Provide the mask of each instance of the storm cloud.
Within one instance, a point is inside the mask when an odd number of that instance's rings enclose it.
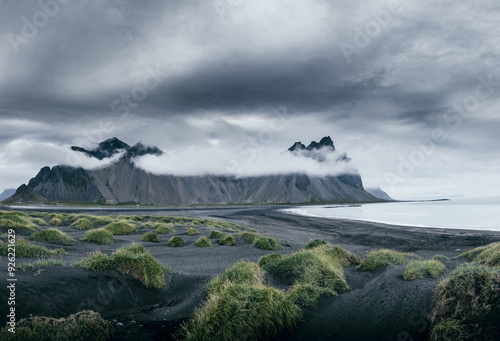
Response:
[[[494,0],[475,3],[464,1],[377,1],[277,0],[219,0],[195,3],[177,0],[163,1],[93,1],[89,3],[68,0],[1,1],[0,22],[0,188],[14,188],[27,181],[43,166],[70,162],[70,145],[89,147],[114,135],[132,145],[139,141],[160,147],[180,171],[190,174],[204,165],[191,165],[189,159],[203,153],[207,171],[219,169],[243,151],[255,150],[264,155],[279,155],[296,141],[308,142],[331,135],[338,149],[346,151],[358,168],[367,186],[380,186],[396,198],[498,195],[495,190],[500,184],[500,152],[498,148],[500,75],[500,7]]]

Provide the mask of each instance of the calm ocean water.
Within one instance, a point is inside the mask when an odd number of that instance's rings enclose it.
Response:
[[[468,199],[458,199],[447,201],[409,202],[381,203],[354,205],[305,206],[281,210],[287,213],[335,219],[345,219],[376,222],[396,225],[461,229],[500,231],[500,197],[496,198]]]

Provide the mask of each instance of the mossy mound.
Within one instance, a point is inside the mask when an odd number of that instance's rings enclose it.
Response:
[[[185,245],[185,242],[183,238],[179,236],[175,236],[171,238],[168,243],[170,246],[177,247],[181,247]]]
[[[102,228],[98,228],[100,229],[90,230],[86,232],[81,240],[85,242],[88,242],[100,244],[109,244],[114,243],[115,239],[114,235],[107,230]]]
[[[64,245],[73,245],[76,241],[63,232],[55,228],[50,228],[48,229],[39,231],[32,234],[29,238],[33,240],[40,241],[46,241],[52,243]]]
[[[404,253],[397,251],[385,249],[375,250],[370,252],[365,259],[363,259],[361,263],[357,269],[361,271],[376,271],[388,265],[403,264],[408,264],[412,259],[416,259],[419,257],[410,253]]]
[[[127,235],[134,234],[138,232],[138,230],[137,226],[129,223],[125,221],[121,221],[117,222],[114,222],[107,225],[102,228],[108,231],[114,235]]]
[[[160,242],[160,240],[158,234],[155,232],[147,232],[141,237],[141,241],[150,242]]]
[[[195,242],[196,247],[197,246],[202,247],[210,247],[212,246],[211,242],[209,238],[205,236],[201,237]]]

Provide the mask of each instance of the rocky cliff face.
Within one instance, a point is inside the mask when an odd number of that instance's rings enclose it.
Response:
[[[106,167],[92,170],[64,166],[44,167],[35,178],[31,179],[27,186],[45,198],[61,201],[83,202],[128,203],[163,205],[277,203],[342,202],[357,202],[372,201],[376,199],[365,191],[359,174],[344,174],[336,176],[311,176],[303,174],[289,174],[239,178],[228,176],[218,176],[212,175],[192,176],[154,175],[134,166],[133,158],[147,154],[160,155],[164,153],[159,149],[138,144],[131,147],[114,137],[101,143],[96,149],[90,151],[79,147],[71,147],[75,151],[81,152],[101,160],[123,152],[123,156],[116,162]],[[331,138],[325,137],[319,143],[313,142],[307,147],[298,142],[288,150],[300,157],[312,157],[321,162],[325,162],[319,156],[329,151],[336,151]],[[338,162],[349,162],[350,158],[342,157]]]

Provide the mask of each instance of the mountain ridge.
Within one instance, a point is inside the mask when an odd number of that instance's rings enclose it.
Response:
[[[159,175],[148,172],[136,166],[133,158],[145,155],[164,155],[158,147],[145,146],[141,142],[131,147],[115,137],[101,142],[96,148],[89,150],[75,146],[71,147],[72,151],[80,152],[100,160],[111,158],[123,152],[122,156],[107,166],[89,170],[61,165],[51,167],[43,167],[37,175],[26,185],[43,198],[60,202],[78,202],[114,204],[127,203],[162,205],[236,204],[271,204],[338,202],[368,202],[378,200],[364,190],[361,177],[358,172],[327,176],[312,176],[300,173],[288,173],[248,177],[225,176],[208,174],[195,176]],[[305,149],[307,153],[316,153],[309,155],[298,153],[296,157],[312,157],[323,163],[316,152],[322,155],[326,152],[337,153],[330,136],[321,139],[319,143],[314,141]],[[337,162],[350,162],[346,156]]]

